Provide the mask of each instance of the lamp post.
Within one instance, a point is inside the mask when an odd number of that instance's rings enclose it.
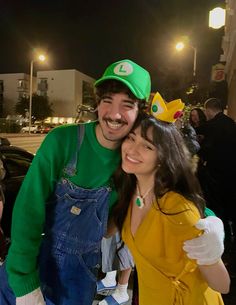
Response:
[[[196,75],[196,71],[197,55],[197,48],[192,46],[193,45],[188,45],[189,47],[193,49],[194,53],[193,60],[193,77],[195,80]],[[178,42],[175,47],[178,52],[182,51],[184,49],[185,45],[183,42]]]
[[[226,14],[225,9],[224,9],[220,7],[217,7],[209,11],[209,27],[214,29],[218,29],[225,25],[225,16]]]
[[[46,57],[45,56],[41,54],[41,56],[40,54],[36,60],[31,60],[30,65],[30,79],[29,96],[29,134],[31,133],[32,113],[32,99],[33,83],[33,69],[34,61],[36,61],[38,60],[42,62],[45,61]]]

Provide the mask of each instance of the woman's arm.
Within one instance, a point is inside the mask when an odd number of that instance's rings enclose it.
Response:
[[[226,294],[229,292],[230,286],[230,278],[227,270],[222,260],[219,260],[218,262],[212,265],[198,265],[200,271],[210,287],[215,290],[221,293]]]

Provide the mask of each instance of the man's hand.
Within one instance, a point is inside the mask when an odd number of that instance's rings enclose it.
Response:
[[[33,291],[23,296],[19,297],[16,298],[16,305],[46,305],[40,288],[38,288]]]
[[[204,219],[200,219],[195,226],[199,229],[205,232],[199,237],[184,242],[183,249],[187,252],[187,256],[192,259],[196,259],[198,265],[211,265],[219,261],[224,251],[224,228],[223,223],[218,217],[210,216]]]

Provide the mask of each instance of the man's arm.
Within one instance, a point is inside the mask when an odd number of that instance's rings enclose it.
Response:
[[[223,294],[227,294],[229,292],[230,284],[230,278],[227,270],[222,260],[220,259],[219,261],[214,264],[210,265],[198,265],[200,271],[210,287],[215,290]]]
[[[222,255],[224,251],[224,228],[223,223],[218,217],[214,216],[210,216],[199,220],[196,225],[196,228],[205,231],[202,235],[191,240],[185,241],[184,244],[183,249],[187,252],[187,256],[192,259],[196,259],[199,265],[210,265],[215,263],[220,260]]]
[[[195,226],[199,229],[205,231],[201,236],[185,242],[184,243],[183,249],[187,252],[187,256],[191,259],[196,259],[197,263],[202,274],[208,283],[211,288],[218,291],[222,293],[229,293],[230,280],[229,275],[221,259],[221,257],[224,251],[224,230],[223,223],[218,217],[214,216],[210,216],[204,219],[200,219]]]
[[[6,262],[6,266],[9,283],[15,294],[18,297],[26,295],[36,289],[40,286],[37,264],[37,259],[42,238],[42,233],[44,228],[45,216],[45,205],[47,200],[54,188],[60,166],[62,164],[63,152],[58,142],[57,137],[53,136],[56,130],[46,137],[36,154],[19,191],[14,207],[13,212],[11,236],[12,240]]]

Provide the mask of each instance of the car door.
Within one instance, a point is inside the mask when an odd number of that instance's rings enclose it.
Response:
[[[12,214],[13,209],[15,200],[20,187],[25,176],[33,159],[34,155],[28,152],[16,147],[10,146],[1,147],[1,158],[3,162],[6,173],[5,177],[2,182],[5,198],[5,202],[2,219],[2,228],[6,236],[10,238],[10,233]]]

